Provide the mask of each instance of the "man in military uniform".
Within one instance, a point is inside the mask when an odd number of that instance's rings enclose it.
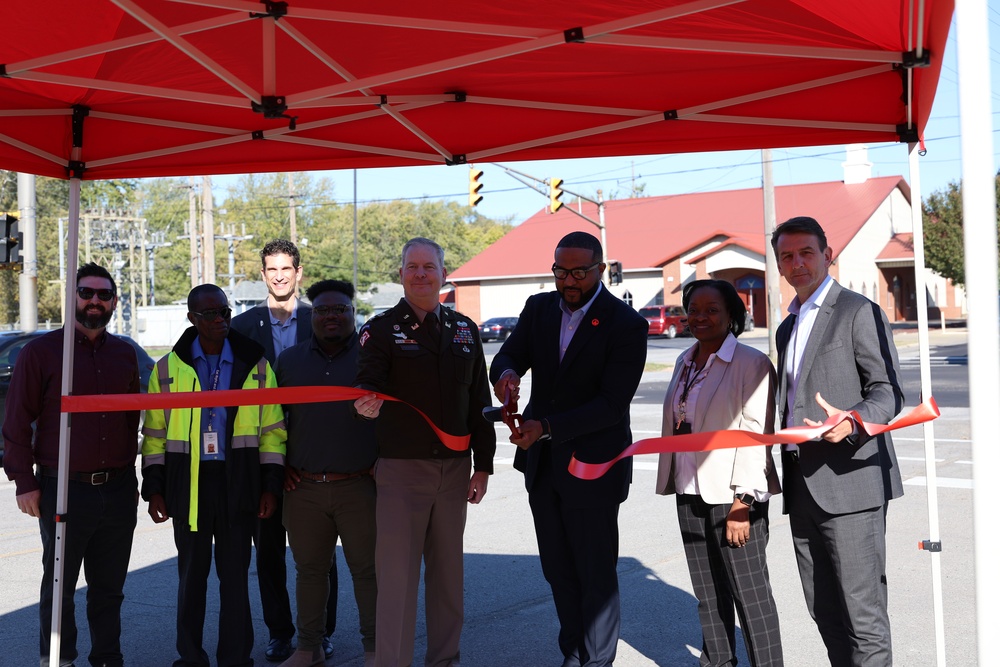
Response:
[[[468,503],[479,503],[485,494],[497,442],[493,425],[483,420],[482,409],[492,404],[485,360],[477,326],[468,317],[440,305],[438,296],[446,275],[443,249],[431,239],[413,238],[404,245],[400,273],[405,295],[396,306],[370,321],[361,330],[358,387],[394,396],[404,402],[383,402],[372,393],[357,400],[354,405],[361,418],[376,419],[376,437],[380,457],[376,465],[376,578],[379,592],[376,615],[376,666],[408,665],[412,663],[419,575],[423,556],[426,586],[427,667],[457,667],[463,616],[463,536]],[[441,431],[454,436],[470,435],[470,448],[459,451],[449,448],[414,408],[421,410]]]

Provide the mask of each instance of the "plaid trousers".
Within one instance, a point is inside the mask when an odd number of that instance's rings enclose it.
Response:
[[[752,667],[780,667],[783,663],[778,617],[770,585],[765,553],[769,535],[767,502],[754,504],[750,511],[750,541],[742,548],[731,547],[726,540],[726,522],[730,506],[706,504],[698,495],[677,495],[677,513],[694,592],[698,600],[698,609],[703,632],[703,645],[700,663],[701,667],[721,667],[736,664],[735,633],[735,611],[738,616]]]

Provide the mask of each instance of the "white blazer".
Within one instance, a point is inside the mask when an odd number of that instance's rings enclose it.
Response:
[[[730,333],[703,381],[698,397],[692,431],[741,430],[759,433],[774,433],[776,373],[767,355],[737,341]],[[781,491],[771,452],[771,445],[721,449],[696,453],[698,487],[705,502],[711,504],[732,504],[736,487],[750,488],[775,494]],[[679,357],[664,401],[662,435],[672,435],[674,422],[673,399],[682,374],[684,357],[690,353],[690,349]],[[655,492],[665,495],[676,493],[673,471],[674,454],[660,454]]]

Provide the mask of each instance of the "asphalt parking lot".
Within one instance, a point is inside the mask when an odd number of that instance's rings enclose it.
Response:
[[[554,667],[562,661],[554,640],[558,629],[549,591],[540,571],[522,475],[511,468],[515,447],[506,442],[505,427],[499,424],[496,469],[483,504],[470,507],[465,541],[466,621],[462,642],[463,664],[472,667]],[[653,494],[656,456],[637,457],[631,495],[620,511],[622,630],[617,666],[622,667],[697,665],[700,630],[672,500]],[[928,536],[925,458],[922,426],[899,431],[895,439],[905,486],[905,496],[889,505],[888,524],[890,610],[896,665],[922,667],[935,664],[936,645],[929,554],[916,548]],[[976,666],[975,585],[972,548],[972,473],[968,408],[946,407],[935,424],[935,460],[943,551],[941,555],[945,648],[949,666]],[[174,620],[177,580],[175,554],[170,524],[153,525],[141,502],[124,608],[123,642],[127,666],[140,667],[166,665],[174,658]],[[13,483],[0,480],[0,642],[4,649],[3,665],[36,665],[38,584],[41,571],[37,523],[16,511]],[[825,652],[802,599],[787,522],[776,501],[771,509],[771,536],[768,552],[770,575],[779,610],[786,666],[799,667],[825,664]],[[666,378],[679,349],[651,344],[650,361],[667,367],[646,374],[638,395],[656,394],[632,405],[634,438],[659,435],[661,390],[651,389]],[[338,630],[334,636],[335,654],[328,666],[361,666],[362,652],[349,573],[338,548],[340,579]],[[267,638],[258,596],[251,594],[256,636],[254,659],[262,665]],[[211,585],[205,649],[214,654],[218,601],[214,581]],[[897,338],[901,356],[911,358],[917,350],[905,333]],[[422,663],[424,623],[418,620],[416,660]],[[960,335],[947,330],[938,341],[940,345],[961,343]],[[77,592],[78,618],[84,625],[84,590]],[[83,631],[79,647],[84,657],[89,643]],[[256,569],[251,565],[251,592],[256,592]],[[756,335],[746,341],[766,345],[766,337]],[[289,553],[289,572],[295,572]]]

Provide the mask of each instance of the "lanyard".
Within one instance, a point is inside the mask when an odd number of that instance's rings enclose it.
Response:
[[[693,360],[686,365],[682,383],[683,388],[678,403],[678,411],[677,428],[680,428],[681,423],[687,420],[687,402],[690,390],[707,374],[710,363],[706,362],[705,366],[691,377],[691,370],[695,365]]]
[[[214,391],[218,389],[221,372],[221,366],[222,358],[220,353],[217,363],[215,371],[212,373],[209,391]],[[208,431],[211,432],[216,413],[216,407],[209,408],[208,423]],[[206,362],[208,361],[207,354],[206,356]],[[209,370],[211,371],[210,365]]]

